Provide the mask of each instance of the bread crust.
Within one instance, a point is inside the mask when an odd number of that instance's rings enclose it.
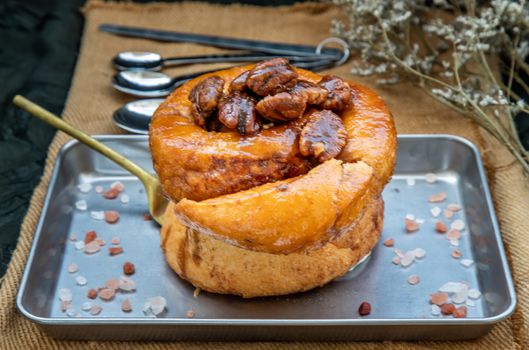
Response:
[[[383,223],[383,200],[379,197],[373,197],[362,212],[356,219],[348,232],[332,241],[314,250],[287,254],[276,254],[257,252],[234,246],[212,236],[197,232],[183,225],[174,212],[174,204],[170,204],[166,216],[166,221],[161,231],[161,243],[167,262],[179,276],[205,291],[223,294],[233,294],[247,298],[290,294],[309,290],[323,285],[344,274],[374,248],[380,237]]]

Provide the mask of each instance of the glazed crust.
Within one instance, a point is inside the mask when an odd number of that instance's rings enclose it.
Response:
[[[208,235],[202,234],[183,225],[174,212],[174,203],[169,206],[161,233],[162,248],[168,263],[177,274],[197,287],[210,292],[239,295],[246,298],[289,294],[309,290],[323,285],[344,274],[373,249],[381,234],[383,218],[383,202],[381,198],[372,197],[345,234],[337,239],[311,251],[286,254],[272,254],[240,248]]]
[[[304,174],[309,170],[310,165],[307,159],[301,155],[299,148],[299,136],[304,118],[285,124],[279,125],[250,136],[240,135],[237,131],[223,132],[209,132],[194,123],[192,115],[192,104],[188,97],[193,87],[203,80],[211,76],[218,76],[225,80],[224,93],[226,94],[233,79],[251,69],[254,65],[249,65],[203,75],[183,85],[167,98],[156,111],[151,122],[149,137],[154,166],[166,193],[175,203],[184,198],[198,201],[244,190],[267,183]],[[383,102],[373,91],[359,84],[348,82],[352,90],[353,104],[340,114],[348,134],[347,144],[337,158],[348,162],[363,161],[373,167],[379,190],[389,180],[394,166],[396,147],[396,135],[393,119]],[[321,76],[306,70],[296,69],[299,79],[316,84],[321,80]]]

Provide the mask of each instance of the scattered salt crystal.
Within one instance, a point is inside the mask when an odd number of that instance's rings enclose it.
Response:
[[[441,310],[439,306],[434,304],[432,305],[431,306],[431,314],[435,316],[439,316],[441,312]]]
[[[93,302],[89,301],[87,301],[83,303],[81,309],[84,311],[88,311],[94,306]]]
[[[98,315],[102,311],[102,307],[98,305],[93,305],[90,310],[90,314],[96,316],[94,315]]]
[[[75,248],[78,250],[83,250],[85,246],[85,245],[84,241],[78,241],[74,243]]]
[[[85,286],[87,283],[87,279],[83,276],[77,276],[76,279],[76,283],[80,286]]]
[[[446,239],[451,240],[459,240],[461,236],[461,234],[459,230],[455,229],[452,228],[447,234],[446,237]]]
[[[456,304],[460,304],[465,303],[468,298],[468,288],[465,288],[460,291],[454,294],[451,299],[452,299],[452,302]]]
[[[406,218],[405,219],[405,229],[407,233],[412,233],[419,230],[420,228],[420,226],[418,222],[412,219]]]
[[[458,247],[459,245],[459,240],[455,239],[453,239],[449,241],[452,246]]]
[[[437,180],[437,175],[433,173],[427,173],[425,176],[425,181],[428,183],[435,183]]]
[[[95,192],[98,193],[102,193],[104,190],[103,186],[99,185],[95,186]]]
[[[428,199],[428,202],[433,203],[443,202],[446,198],[446,192],[441,192],[437,194],[430,195]]]
[[[456,204],[448,204],[447,207],[447,209],[453,212],[457,212],[461,210],[462,209],[460,205]]]
[[[471,267],[474,263],[474,261],[470,259],[463,259],[462,258],[461,263],[464,267]]]
[[[71,241],[77,241],[77,236],[75,234],[71,234],[69,238]]]
[[[411,265],[414,261],[415,257],[415,255],[413,251],[407,251],[401,259],[400,263],[402,267],[407,267]]]
[[[422,248],[417,248],[413,250],[412,253],[413,254],[415,258],[420,259],[424,258],[426,254],[426,251]]]
[[[417,285],[420,281],[420,277],[417,275],[410,275],[407,279],[408,283],[411,285]]]
[[[451,229],[459,230],[460,231],[464,229],[465,227],[465,223],[460,219],[456,219],[451,225]]]
[[[120,243],[120,238],[116,236],[114,236],[113,238],[112,236],[111,243],[114,245],[119,245]]]
[[[69,273],[74,273],[78,271],[79,269],[78,265],[74,263],[70,263],[72,264],[69,264],[67,269]]]
[[[96,253],[100,251],[101,247],[98,241],[95,240],[85,245],[83,249],[84,253],[88,254],[92,254]]]
[[[64,312],[71,307],[71,301],[61,301],[61,311]]]
[[[420,218],[416,218],[415,222],[416,221],[418,224],[422,224],[426,221],[424,219]]]
[[[476,305],[475,301],[471,300],[472,299],[467,299],[465,303],[466,305],[470,307],[474,307]]]
[[[400,263],[401,258],[397,256],[394,256],[392,259],[392,263],[396,265],[399,265]]]
[[[132,311],[132,306],[129,300],[130,299],[126,299],[122,301],[121,308],[123,312],[128,312]]]
[[[77,186],[80,192],[84,193],[88,193],[92,188],[92,185],[89,183],[82,183]]]
[[[118,279],[109,279],[111,280],[107,280],[105,284],[109,289],[116,290],[119,288],[120,282]]]
[[[453,217],[454,213],[454,212],[447,209],[446,208],[443,212],[443,214],[447,219],[451,219]]]
[[[447,302],[448,300],[448,294],[445,292],[435,292],[437,293],[432,293],[430,296],[430,300],[433,305],[441,306]]]
[[[186,316],[189,318],[193,318],[195,316],[195,312],[193,310],[189,310],[186,312]]]
[[[72,307],[71,307],[66,310],[66,315],[69,317],[74,318],[82,316]]]
[[[70,289],[66,288],[61,288],[60,290],[59,288],[58,294],[59,300],[66,302],[68,302],[72,300],[72,293]]]
[[[459,259],[462,255],[461,251],[457,249],[456,249],[452,251],[451,256],[456,259]]]
[[[102,247],[102,246],[106,245],[106,241],[101,238],[96,238],[95,241],[96,242]]]
[[[132,291],[136,289],[136,286],[134,281],[127,277],[123,276],[122,275],[119,281],[119,289],[125,291]]]
[[[149,298],[148,297],[148,302],[150,305],[150,309],[152,313],[153,314],[157,316],[163,312],[165,308],[167,303],[165,298],[160,296]]]
[[[130,197],[126,194],[122,194],[121,193],[120,198],[121,203],[125,204],[129,203],[130,199]]]
[[[400,258],[404,257],[404,253],[401,249],[395,248],[397,249],[394,249],[395,254]]]
[[[405,219],[411,220],[415,220],[415,216],[412,214],[408,213],[405,217]]]
[[[416,180],[412,178],[408,178],[407,180],[406,178],[407,185],[410,186],[414,186],[416,181],[414,181]]]
[[[86,200],[82,199],[75,202],[75,206],[77,210],[84,211],[88,208]]]
[[[481,296],[481,292],[479,290],[475,289],[470,289],[468,292],[468,297],[471,299],[479,299]]]
[[[441,212],[441,208],[436,206],[437,207],[434,207],[430,209],[430,213],[431,213],[433,217],[437,217],[439,216]]]
[[[468,288],[469,287],[465,284],[460,282],[446,282],[439,290],[439,291],[449,293],[457,293],[463,290]]]
[[[102,221],[100,220],[104,220],[105,217],[104,212],[105,211],[91,211],[90,214],[91,218],[95,220]]]
[[[103,301],[108,301],[114,298],[115,294],[115,292],[114,290],[109,288],[107,288],[100,290],[98,296],[99,294],[100,299],[105,300]]]
[[[383,241],[383,245],[387,247],[393,247],[394,245],[394,239],[392,238],[388,238]]]
[[[114,182],[113,182],[110,187],[113,189],[118,190],[116,191],[122,192],[125,188],[124,184],[122,182],[118,181]]]

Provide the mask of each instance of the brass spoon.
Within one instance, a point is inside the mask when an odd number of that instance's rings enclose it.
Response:
[[[13,100],[13,103],[41,120],[58,129],[64,132],[113,161],[140,179],[144,186],[147,193],[149,207],[149,211],[153,218],[161,225],[163,224],[164,214],[169,200],[163,196],[161,185],[157,177],[152,175],[144,169],[97,140],[67,123],[52,113],[43,108],[22,96],[16,95]]]

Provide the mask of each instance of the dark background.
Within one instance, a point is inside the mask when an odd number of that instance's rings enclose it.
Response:
[[[56,114],[60,115],[63,109],[77,58],[83,27],[83,18],[79,10],[86,0],[60,0],[53,1],[39,0],[1,0],[0,5],[0,203],[0,276],[3,276],[12,252],[15,248],[21,223],[26,211],[34,188],[40,181],[48,146],[55,133],[54,129],[12,106],[11,101],[15,94],[22,94]],[[518,124],[523,137],[524,146],[529,147],[529,120],[528,116],[518,119]],[[249,4],[273,6],[293,3],[296,1],[275,0],[269,1],[247,0],[238,2]],[[209,1],[223,4],[232,2],[226,0]],[[136,2],[149,2],[149,0],[139,0]]]

